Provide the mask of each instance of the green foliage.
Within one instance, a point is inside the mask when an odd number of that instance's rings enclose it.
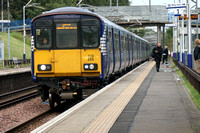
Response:
[[[171,28],[169,28],[166,30],[165,41],[165,45],[169,47],[168,48],[171,52],[173,49],[173,28],[169,27]]]
[[[139,36],[143,38],[145,34],[145,30],[141,29],[137,29],[132,32]]]
[[[21,33],[17,32],[11,32],[10,37],[10,42],[11,56],[11,60],[13,57],[17,57],[19,59],[23,59],[23,35]],[[4,54],[5,52],[4,56],[7,61],[8,57],[8,35],[9,34],[0,32],[0,35],[3,42],[4,40]],[[26,51],[26,55],[27,59],[30,59],[31,55],[31,40],[29,36],[27,36],[26,39],[26,46],[25,44]]]
[[[83,3],[86,4],[96,6],[109,6],[110,4],[110,0],[92,0],[94,1],[88,0],[84,0]],[[118,5],[121,6],[126,6],[130,5],[130,4],[129,0],[118,0]],[[116,6],[117,4],[117,2],[116,4],[117,0],[112,0],[112,6]]]
[[[78,0],[41,0],[34,0],[30,3],[40,3],[39,7],[40,6],[46,9],[44,10],[38,8],[32,7],[27,7],[26,10],[26,18],[29,19],[34,17],[42,13],[42,12],[51,10],[56,8],[63,7],[76,6],[76,4],[80,1]],[[28,0],[13,0],[11,1],[10,2],[10,16],[11,20],[18,20],[22,19],[23,15],[23,6],[24,6],[30,1]],[[82,4],[86,4],[94,6],[108,6],[110,5],[110,1],[108,0],[83,0],[82,3]],[[126,6],[130,5],[130,4],[129,0],[118,0],[119,6]],[[4,1],[4,19],[7,19],[7,4],[5,0]],[[112,5],[115,6],[116,6],[116,0],[112,0]]]
[[[179,76],[183,81],[183,85],[186,85],[190,92],[191,97],[193,101],[199,110],[200,108],[200,96],[199,92],[195,89],[194,88],[190,83],[179,69],[178,69],[177,68],[174,63],[172,63],[176,70],[177,69],[177,70],[178,71],[176,71]]]

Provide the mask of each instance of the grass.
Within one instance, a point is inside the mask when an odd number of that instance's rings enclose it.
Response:
[[[22,33],[18,32],[11,32],[10,35],[10,59],[13,59],[13,57],[17,57],[19,59],[23,59],[23,47],[24,49],[23,42],[23,37]],[[0,32],[1,40],[2,41],[4,42],[4,59],[7,60],[9,59],[8,52],[8,33],[6,33]],[[31,38],[30,36],[26,36],[25,50],[26,54],[26,58],[29,59],[31,58]],[[2,63],[0,63],[0,67],[2,67]]]
[[[183,81],[183,85],[186,85],[190,92],[191,97],[193,101],[199,110],[200,108],[200,95],[198,91],[193,87],[183,74],[180,70],[181,69],[177,69],[177,66],[176,67],[174,63],[173,62],[173,67],[175,67],[176,69],[176,71],[179,76]]]

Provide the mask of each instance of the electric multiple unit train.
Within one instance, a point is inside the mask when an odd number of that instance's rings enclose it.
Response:
[[[147,41],[129,31],[98,15],[85,9],[72,7],[63,7],[46,12],[33,18],[31,28],[32,35],[31,38],[32,62],[32,77],[33,81],[41,84],[40,90],[42,93],[42,101],[49,99],[51,108],[58,104],[63,100],[78,98],[82,96],[82,89],[87,88],[99,88],[103,84],[109,82],[109,80],[117,75],[118,76],[131,69],[134,65],[139,63],[148,59],[150,55],[150,46]]]

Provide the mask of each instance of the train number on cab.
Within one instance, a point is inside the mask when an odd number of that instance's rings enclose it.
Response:
[[[89,54],[88,57],[88,61],[94,61],[94,55],[93,54]]]

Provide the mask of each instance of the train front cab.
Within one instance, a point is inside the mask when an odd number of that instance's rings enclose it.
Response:
[[[99,78],[101,74],[101,58],[100,35],[100,20],[95,17],[84,15],[54,15],[52,16],[46,16],[37,18],[32,21],[32,39],[32,44],[35,44],[32,47],[32,60],[33,62],[32,67],[33,79],[37,82],[42,84],[41,88],[42,96],[43,101],[50,98],[50,103],[52,107],[56,104],[55,103],[59,104],[60,100],[71,99],[75,98],[82,95],[81,89],[89,86],[92,87],[99,87]]]

